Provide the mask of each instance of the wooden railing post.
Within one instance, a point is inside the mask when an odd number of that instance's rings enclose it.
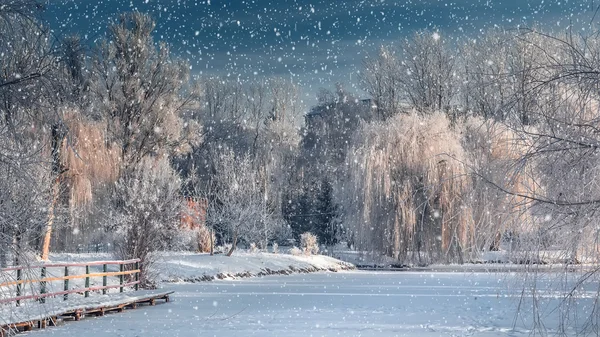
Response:
[[[121,294],[124,290],[123,286],[124,282],[124,275],[122,274],[120,276],[119,274],[120,282],[120,286],[121,284],[120,290]],[[120,272],[122,273],[124,271],[124,265],[122,264],[120,264]]]
[[[68,291],[69,289],[69,279],[65,277],[67,277],[69,276],[69,272],[68,267],[65,266],[64,269],[64,274],[65,278],[64,283],[64,291]],[[68,294],[64,294],[63,298],[65,301],[68,300]]]
[[[21,269],[17,269],[17,279],[16,296],[18,297],[22,296],[21,295],[22,284],[20,282],[22,279],[22,271]],[[17,306],[20,306],[20,300],[17,300],[16,303]]]
[[[140,275],[139,266],[139,262],[138,260],[135,264],[135,269],[138,271],[135,274],[135,278],[136,284],[134,286],[135,291],[138,291],[139,289],[139,273]]]
[[[89,269],[89,265],[86,265],[86,270],[85,287],[86,289],[89,288],[90,284],[89,279],[89,273],[90,275]],[[89,290],[86,290],[85,293],[85,297],[89,297]]]
[[[105,274],[103,277],[103,287],[106,287],[107,285],[107,277]],[[103,272],[106,273],[107,273],[107,264],[104,264],[103,267]],[[102,291],[103,295],[106,295],[107,291],[105,288]]]
[[[43,297],[43,296],[46,292],[46,281],[41,281],[40,284],[40,293],[42,296],[39,300],[41,303],[45,303],[45,297]],[[41,279],[45,279],[46,277],[46,267],[42,267],[41,270]]]

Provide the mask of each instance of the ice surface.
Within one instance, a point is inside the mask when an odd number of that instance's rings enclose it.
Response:
[[[515,310],[520,294],[516,274],[465,273],[354,272],[302,274],[187,284],[168,285],[176,292],[171,303],[129,311],[100,318],[92,318],[76,323],[67,323],[59,327],[33,333],[32,336],[80,336],[93,332],[94,336],[106,337],[123,336],[284,336],[289,337],[334,336],[527,336],[531,332],[525,328],[530,322],[528,313],[516,320],[517,326],[513,329]],[[512,290],[508,285],[516,285]]]

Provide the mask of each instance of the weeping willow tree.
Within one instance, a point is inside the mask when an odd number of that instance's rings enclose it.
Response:
[[[516,194],[532,192],[536,188],[529,177],[533,172],[531,166],[519,164],[519,159],[526,151],[525,145],[529,140],[525,138],[520,138],[517,134],[504,124],[475,117],[466,120],[459,125],[462,146],[467,156],[466,160],[470,173],[470,185],[464,200],[472,222],[472,230],[469,234],[469,252],[472,257],[479,257],[483,252],[501,250],[503,236],[530,231],[532,220],[526,199]],[[515,194],[509,194],[504,191],[514,191]],[[515,171],[516,166],[521,169]]]
[[[354,233],[355,243],[360,250],[379,252],[403,261],[410,261],[422,264],[437,261],[463,261],[465,247],[469,245],[469,233],[472,229],[472,222],[464,208],[463,196],[468,187],[467,169],[463,163],[466,159],[458,134],[453,131],[447,118],[441,112],[427,116],[414,114],[394,116],[385,123],[365,124],[359,132],[348,160],[348,178],[350,182],[345,188],[346,204],[345,223],[351,227]]]
[[[52,246],[59,250],[66,250],[70,244],[89,242],[94,235],[101,229],[92,215],[94,211],[93,206],[99,204],[96,199],[101,199],[103,190],[117,180],[121,161],[121,153],[118,147],[107,142],[106,123],[102,121],[93,121],[86,118],[76,111],[68,111],[63,114],[63,120],[69,132],[67,139],[62,145],[60,160],[60,164],[64,171],[61,175],[62,186],[59,201],[69,213],[64,216],[65,220],[59,226],[57,235],[53,238],[54,242]]]

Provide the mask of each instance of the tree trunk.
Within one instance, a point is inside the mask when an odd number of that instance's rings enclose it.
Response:
[[[14,254],[13,260],[14,266],[19,266],[21,263],[20,254],[22,253],[21,240],[22,233],[18,232],[15,236],[14,241]]]
[[[57,177],[53,185],[52,190],[52,199],[49,210],[48,218],[42,249],[42,253],[41,257],[43,261],[47,261],[48,259],[50,245],[53,226],[55,215],[55,207],[58,200],[59,193],[60,177]]]
[[[4,237],[5,234],[0,234],[0,268],[6,268],[8,265],[8,252],[10,245],[8,241],[8,236]]]
[[[233,253],[236,248],[237,242],[237,231],[234,235],[232,246],[227,254],[228,257],[230,257]]]
[[[49,210],[47,226],[45,231],[41,257],[43,261],[47,261],[48,257],[53,225],[55,217],[55,210],[59,195],[62,171],[61,162],[61,150],[65,135],[61,129],[61,125],[55,123],[52,128],[52,172],[55,177],[55,181],[52,187],[52,198]]]
[[[214,254],[214,229],[212,228],[210,228],[210,256],[213,256]]]

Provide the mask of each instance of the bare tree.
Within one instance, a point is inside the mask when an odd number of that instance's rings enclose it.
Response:
[[[457,88],[455,74],[455,58],[446,47],[444,38],[438,32],[422,31],[416,33],[411,39],[407,39],[404,44],[399,77],[401,85],[401,89],[411,105],[420,111],[442,111],[449,112],[456,94]]]
[[[504,31],[490,30],[478,40],[467,39],[461,48],[461,57],[459,65],[462,69],[457,69],[462,76],[460,90],[462,109],[472,115],[480,116],[486,119],[503,120],[507,118],[507,110],[513,95],[513,87],[510,83],[508,65],[509,51],[512,47],[514,40],[514,35]]]
[[[290,178],[294,172],[289,169],[294,166],[298,140],[298,129],[299,103],[297,87],[289,81],[277,78],[242,82],[236,79],[217,78],[201,79],[205,94],[197,111],[193,113],[194,118],[198,118],[204,126],[202,143],[194,147],[194,151],[185,157],[177,160],[177,165],[183,169],[185,175],[196,174],[197,178],[191,177],[189,181],[194,181],[192,190],[209,199],[212,209],[218,210],[208,213],[216,214],[220,212],[219,194],[223,190],[215,188],[221,169],[224,152],[231,151],[236,158],[249,158],[251,169],[262,194],[262,208],[268,208],[269,218],[282,219],[281,207],[285,195],[284,191],[289,190]],[[266,245],[268,237],[272,236],[270,227],[265,227],[268,232],[258,231],[254,233],[264,233],[252,239],[260,246]],[[211,228],[219,229],[223,223],[216,220],[212,223]],[[247,242],[248,238],[240,234],[238,239]],[[226,229],[224,234],[231,236],[233,232]],[[272,222],[267,219],[262,222]]]
[[[92,91],[108,124],[108,134],[118,145],[122,155],[124,168],[133,166],[147,156],[161,152],[169,153],[175,151],[186,139],[182,139],[183,126],[180,117],[181,112],[197,97],[197,91],[188,86],[189,67],[182,62],[171,58],[168,47],[162,42],[157,49],[151,36],[156,23],[147,15],[135,12],[121,15],[117,22],[110,26],[109,41],[102,42],[93,61],[93,72]]]
[[[390,48],[382,46],[379,51],[377,56],[367,58],[363,63],[363,69],[361,73],[361,81],[367,92],[373,98],[377,116],[379,120],[384,120],[399,112],[401,103],[402,93],[401,85],[402,81],[401,77],[407,75],[401,73],[401,65],[395,52]]]

